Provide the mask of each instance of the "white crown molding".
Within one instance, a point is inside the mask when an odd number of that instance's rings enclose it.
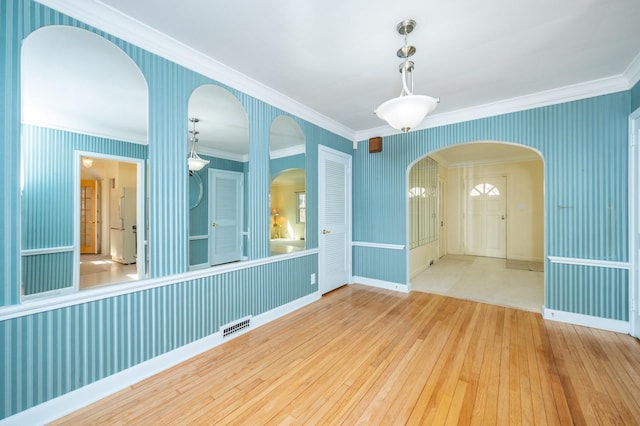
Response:
[[[148,51],[215,80],[298,117],[345,138],[354,141],[354,131],[340,123],[239,72],[164,34],[131,17],[124,14],[97,0],[90,1],[58,0],[35,0],[40,3]]]
[[[87,1],[67,0],[34,0],[40,3],[144,49],[242,92],[345,138],[354,143],[353,148],[357,150],[357,142],[367,140],[371,137],[395,135],[401,133],[387,125],[356,131],[302,104],[247,76],[156,30],[106,5],[98,0]],[[454,111],[428,116],[422,124],[413,131],[426,129],[535,108],[567,102],[628,90],[640,80],[640,53],[632,62],[623,74],[499,101]]]
[[[305,145],[298,145],[292,147],[280,149],[281,150],[276,150],[270,153],[270,159],[276,159],[288,157],[294,155],[305,154]]]
[[[627,68],[623,74],[628,81],[629,89],[633,88],[640,80],[640,51]]]
[[[237,154],[210,148],[201,146],[202,147],[198,147],[197,151],[199,155],[204,155],[212,157],[240,162],[248,162],[248,154]]]
[[[487,104],[444,113],[429,115],[414,131],[442,126],[484,118],[562,103],[623,91],[629,89],[629,81],[624,75],[619,75],[536,93],[494,102]],[[380,136],[385,137],[401,133],[387,125],[375,128],[355,132],[356,140],[361,141],[367,140],[372,137]]]

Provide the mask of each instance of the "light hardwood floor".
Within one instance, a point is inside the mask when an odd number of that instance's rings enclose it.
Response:
[[[630,336],[543,320],[540,314],[419,292],[403,294],[355,285],[341,288],[324,296],[322,300],[237,338],[62,419],[58,424],[421,424],[433,425],[456,424],[510,425],[525,424],[638,424],[640,417],[640,343]]]

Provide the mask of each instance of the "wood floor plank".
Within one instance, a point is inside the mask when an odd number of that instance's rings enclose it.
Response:
[[[513,310],[509,310],[508,314],[510,326],[509,355],[509,420],[508,424],[520,424],[522,421],[521,389],[520,384],[520,357],[518,351],[519,330],[517,326],[517,311]]]
[[[509,393],[510,389],[510,357],[511,331],[511,313],[505,309],[502,329],[498,331],[502,334],[501,338],[500,355],[500,361],[498,389],[497,402],[497,414],[496,418],[497,424],[510,424],[510,397]]]
[[[422,416],[421,421],[430,424],[444,424],[447,418],[459,417],[459,413],[455,412],[460,405],[455,402],[456,391],[461,392],[462,385],[459,386],[472,340],[471,335],[464,331],[469,323],[474,323],[480,313],[473,311],[461,310],[457,315],[462,319],[456,326],[443,352],[449,355],[440,359],[446,359],[446,363],[436,370],[438,374],[438,380],[431,385],[427,384],[423,395],[429,395],[429,387],[435,388],[430,397],[426,412]],[[457,350],[453,351],[449,350],[454,344]],[[466,392],[466,385],[464,394],[458,394],[464,399]]]
[[[550,344],[545,332],[543,320],[539,317],[532,316],[529,318],[531,325],[531,331],[534,344],[537,355],[536,359],[539,372],[540,383],[543,394],[546,422],[552,425],[562,425],[571,423],[571,417],[566,402],[562,398],[558,398],[557,395],[564,396],[562,390],[556,367],[553,362]]]
[[[597,417],[593,409],[592,400],[593,396],[583,390],[587,389],[591,389],[589,385],[585,380],[586,373],[581,363],[577,357],[576,349],[572,345],[572,335],[574,331],[573,327],[551,322],[548,326],[549,335],[551,338],[555,361],[565,394],[566,400],[570,410],[574,422],[578,424],[597,424]]]
[[[463,352],[465,348],[458,348],[458,340],[462,338],[461,331],[464,327],[466,318],[467,319],[471,311],[465,310],[461,312],[454,311],[444,320],[442,321],[441,325],[450,331],[445,344],[434,366],[434,371],[437,374],[431,374],[425,383],[424,387],[417,400],[408,420],[409,424],[429,424],[428,420],[434,417],[440,395],[440,387],[449,375],[442,373],[448,371],[448,369],[457,364],[459,360],[456,355],[460,356]],[[455,348],[461,349],[459,351],[453,350]]]
[[[476,304],[475,309],[483,320],[479,320],[473,325],[474,329],[470,332],[476,337],[471,341],[463,367],[460,374],[460,379],[467,383],[464,401],[459,414],[459,422],[462,424],[470,424],[472,419],[476,399],[478,395],[478,380],[483,360],[485,344],[490,334],[489,317],[486,312],[491,306],[484,304]]]
[[[353,284],[334,291],[313,304],[252,331],[58,420],[55,424],[275,424],[635,424],[640,416],[640,343],[629,336],[542,320],[539,314],[423,293],[402,294]]]
[[[631,347],[631,351],[627,349],[617,334],[604,332],[603,330],[590,329],[588,331],[593,334],[595,339],[599,341],[603,340],[617,348],[616,350],[609,350],[605,353],[609,361],[605,365],[610,375],[615,378],[617,390],[621,397],[625,402],[625,408],[631,412],[631,416],[636,419],[640,419],[640,378],[640,370],[638,367],[640,360],[634,359],[630,363],[625,355],[637,348],[640,347],[640,341],[633,341],[634,345]],[[624,342],[629,341],[624,338]]]
[[[527,357],[529,376],[531,385],[530,386],[533,417],[533,424],[540,425],[544,425],[548,424],[547,417],[547,410],[552,414],[554,410],[548,410],[554,405],[548,406],[549,400],[545,401],[546,386],[548,381],[543,378],[540,369],[540,365],[545,363],[544,356],[539,350],[533,330],[532,322],[533,318],[530,316],[523,316],[523,320],[525,327],[527,350]]]
[[[624,381],[617,377],[616,378],[618,369],[612,361],[613,361],[598,343],[598,341],[589,329],[585,327],[576,327],[576,331],[583,349],[585,364],[590,371],[590,377],[593,383],[597,383],[597,389],[607,395],[608,401],[600,401],[608,406],[613,405],[616,409],[614,413],[609,413],[608,409],[601,410],[603,422],[618,424],[629,424],[630,421],[640,418],[632,414],[635,407],[634,398],[628,399],[628,394],[622,390],[625,388]],[[599,364],[603,370],[597,372],[593,371]]]

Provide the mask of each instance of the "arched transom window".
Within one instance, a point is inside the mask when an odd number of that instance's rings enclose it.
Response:
[[[487,183],[482,183],[477,185],[471,190],[469,195],[472,197],[475,197],[483,195],[494,196],[499,196],[500,192],[497,187],[491,184]]]

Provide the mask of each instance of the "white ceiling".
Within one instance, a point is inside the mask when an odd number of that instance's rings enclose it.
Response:
[[[456,1],[407,0],[392,2],[387,0],[317,1],[282,0],[278,2],[224,2],[136,0],[39,0],[46,4],[140,46],[211,76],[221,75],[220,81],[267,101],[280,99],[300,116],[350,138],[393,132],[371,112],[381,103],[400,94],[397,51],[403,41],[394,28],[401,19],[411,18],[417,20],[417,27],[409,37],[409,43],[416,46],[415,93],[441,97],[441,104],[427,123],[465,111],[499,102],[569,87],[584,97],[594,95],[589,90],[602,93],[628,89],[640,76],[640,0],[512,0]]]
[[[205,154],[243,161],[247,161],[249,149],[249,126],[247,114],[238,99],[226,89],[213,85],[203,85],[194,90],[189,99],[188,108],[188,114],[190,118],[196,118],[200,120],[196,125],[196,130],[198,134],[197,152]],[[189,122],[189,130],[193,130],[193,124]]]
[[[141,72],[133,60],[120,49],[102,37],[81,29],[65,26],[49,26],[34,32],[25,39],[21,50],[22,119],[24,123],[146,144],[148,121],[148,97],[147,84]]]

